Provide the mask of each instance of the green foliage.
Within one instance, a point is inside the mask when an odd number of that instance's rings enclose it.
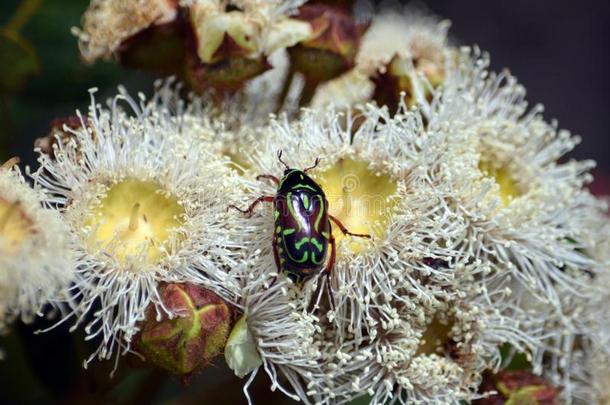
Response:
[[[512,353],[512,358],[510,363],[503,369],[509,371],[530,370],[531,369],[531,365],[524,353],[517,352],[513,354],[514,349],[508,344],[504,344],[501,348],[501,352],[503,360],[506,360]]]
[[[40,63],[38,57],[34,48],[20,33],[3,28],[0,28],[0,60],[4,61],[0,65],[0,97],[7,97],[20,90],[27,80],[31,77],[40,72]]]
[[[123,84],[135,91],[151,89],[151,76],[121,68],[118,64],[101,62],[93,66],[87,66],[81,61],[76,38],[70,31],[72,27],[80,25],[80,19],[89,2],[85,0],[22,0],[1,0],[0,5],[0,62],[0,157],[0,161],[15,155],[21,156],[25,164],[35,164],[31,150],[34,139],[48,133],[50,121],[55,118],[73,115],[76,108],[84,110],[89,100],[87,90],[93,87],[101,88],[101,100],[115,93],[117,84]],[[11,89],[11,94],[6,93],[4,89]],[[10,32],[7,37],[4,32]]]

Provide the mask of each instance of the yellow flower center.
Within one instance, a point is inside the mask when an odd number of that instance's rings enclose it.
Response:
[[[323,189],[329,202],[329,212],[339,220],[350,232],[358,234],[371,234],[378,237],[383,236],[386,224],[390,218],[392,208],[394,201],[390,197],[395,194],[397,188],[396,184],[388,175],[372,170],[366,162],[350,159],[340,159],[332,166],[326,170],[315,174],[314,177]],[[360,238],[353,238],[348,245],[354,253],[360,252],[366,245],[368,239]],[[333,234],[338,244],[344,237],[343,233],[333,223]]]
[[[86,224],[94,229],[89,241],[92,247],[106,249],[110,254],[123,263],[129,258],[141,258],[152,264],[176,247],[171,244],[175,230],[182,225],[184,210],[175,197],[169,196],[156,183],[131,179],[127,179],[110,186],[106,194],[95,208],[93,213]]]
[[[521,195],[518,185],[514,180],[507,166],[499,167],[490,162],[482,161],[479,164],[479,168],[484,175],[495,180],[499,187],[499,196],[504,206],[508,206],[513,199]]]
[[[13,253],[18,249],[27,237],[33,233],[32,222],[25,214],[21,208],[19,201],[11,202],[4,199],[0,198],[0,252]]]
[[[437,354],[444,349],[450,338],[451,329],[453,325],[453,320],[450,319],[449,322],[442,322],[436,317],[434,317],[431,323],[427,327],[422,337],[422,342],[416,351],[416,355],[425,354]]]

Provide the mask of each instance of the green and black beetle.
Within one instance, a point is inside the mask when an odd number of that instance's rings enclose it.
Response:
[[[277,193],[273,196],[262,196],[256,199],[247,209],[243,210],[234,206],[230,206],[246,214],[251,215],[255,207],[262,202],[272,202],[274,206],[275,231],[273,237],[273,248],[276,265],[279,272],[286,274],[296,282],[304,281],[320,273],[325,269],[325,275],[329,275],[334,266],[336,255],[336,246],[332,231],[331,221],[335,223],[344,234],[360,237],[370,238],[370,235],[350,233],[342,223],[328,212],[329,205],[323,189],[306,173],[318,165],[319,159],[309,168],[302,170],[291,168],[282,160],[280,151],[278,158],[286,169],[281,179],[269,174],[259,175],[256,180],[269,179],[277,185]],[[329,249],[330,244],[330,257],[326,266],[326,260]]]

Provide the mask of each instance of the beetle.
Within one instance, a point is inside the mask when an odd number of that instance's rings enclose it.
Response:
[[[274,204],[274,219],[273,250],[275,262],[278,272],[285,274],[296,282],[302,282],[323,272],[328,277],[334,266],[336,257],[336,248],[335,239],[332,233],[331,221],[336,224],[343,234],[357,237],[370,238],[370,235],[352,233],[335,217],[328,212],[329,205],[323,189],[306,173],[318,166],[320,159],[316,159],[313,165],[303,170],[289,167],[282,159],[281,150],[277,157],[286,169],[281,179],[273,175],[265,174],[257,176],[257,180],[267,179],[271,181],[278,187],[275,196],[262,196],[258,198],[246,209],[241,209],[234,205],[229,206],[251,217],[256,205],[264,202]],[[330,256],[326,265],[326,259],[330,246]]]

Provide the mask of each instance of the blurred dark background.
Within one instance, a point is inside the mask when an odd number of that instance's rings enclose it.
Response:
[[[577,2],[516,0],[499,2],[440,0],[425,3],[433,12],[452,21],[451,38],[455,43],[474,44],[491,53],[493,69],[509,68],[527,88],[530,103],[545,103],[547,119],[558,118],[560,126],[582,136],[583,142],[571,156],[580,159],[591,158],[598,162],[592,189],[597,193],[610,194],[609,117],[609,72],[610,2],[591,0]],[[2,38],[0,45],[0,162],[9,156],[20,155],[25,163],[34,165],[32,144],[35,138],[46,135],[51,119],[73,114],[75,109],[86,110],[89,87],[100,87],[99,100],[115,93],[117,84],[122,83],[133,93],[140,90],[150,94],[152,79],[145,74],[124,69],[112,63],[100,62],[91,67],[80,63],[76,40],[70,33],[70,28],[79,25],[80,17],[88,4],[88,0],[27,0],[35,9],[30,19],[21,23],[11,19],[22,2],[18,0],[1,0],[0,5],[0,31],[11,21],[19,26],[20,38]],[[32,331],[44,326],[44,320],[33,326],[17,325],[9,337],[0,337],[0,347],[5,349],[6,360],[0,362],[0,404],[27,403],[83,402],[81,394],[89,392],[108,392],[104,397],[118,403],[175,403],[222,404],[243,403],[243,395],[221,360],[215,370],[207,370],[199,375],[185,388],[178,381],[165,379],[151,370],[140,369],[111,387],[104,386],[109,366],[103,365],[85,373],[80,367],[87,349],[75,343],[78,350],[71,350],[72,342],[82,342],[82,337],[63,330],[44,335],[33,335]],[[275,395],[266,394],[266,380],[258,379],[255,387],[257,403],[287,403]],[[103,403],[92,395],[86,403]]]

